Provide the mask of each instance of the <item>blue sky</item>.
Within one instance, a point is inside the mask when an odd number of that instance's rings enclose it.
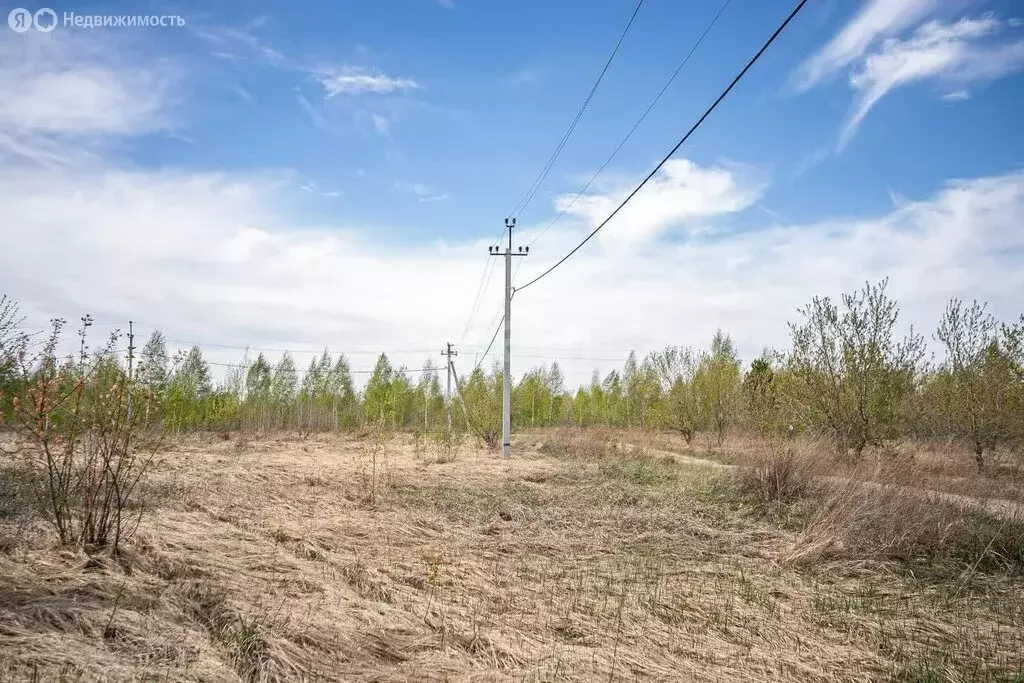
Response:
[[[175,14],[185,19],[184,28],[74,28],[0,35],[0,170],[10,182],[0,217],[10,237],[44,234],[55,246],[49,252],[31,244],[3,256],[1,285],[39,318],[88,310],[110,322],[143,318],[215,343],[438,348],[464,331],[491,239],[558,142],[636,5],[631,0],[598,3],[395,0],[385,2],[225,3],[81,3],[53,8],[60,14]],[[731,330],[748,357],[767,344],[781,344],[795,307],[814,294],[834,295],[865,279],[889,276],[915,324],[929,328],[947,296],[988,299],[1003,318],[1020,314],[1024,141],[1019,122],[1024,100],[1024,15],[1012,1],[874,0],[862,3],[813,0],[650,187],[576,260],[523,297],[521,343],[540,349],[652,349],[667,344],[703,344],[718,325]],[[721,1],[646,0],[594,98],[538,194],[519,220],[524,242],[533,238],[568,202],[627,132],[721,6]],[[790,3],[733,0],[656,108],[593,187],[532,248],[520,282],[560,257],[672,146],[791,9]],[[486,344],[501,277],[488,279],[481,311],[462,340],[469,350]],[[103,265],[122,251],[149,284],[129,292]],[[39,286],[39,261],[65,262],[60,282]],[[581,375],[596,363],[578,363]]]

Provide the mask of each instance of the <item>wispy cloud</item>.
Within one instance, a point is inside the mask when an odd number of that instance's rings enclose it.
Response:
[[[799,90],[805,90],[835,75],[861,57],[872,44],[884,37],[894,35],[935,10],[938,5],[938,0],[869,0],[832,40],[801,65],[794,74],[793,83]]]
[[[503,85],[510,87],[518,87],[538,84],[544,81],[547,76],[547,71],[542,68],[522,68],[503,77],[500,81]]]
[[[310,118],[315,126],[323,130],[328,130],[330,127],[325,117],[300,90],[296,89],[296,97],[299,104],[302,109]]]
[[[411,94],[425,88],[414,78],[390,75],[373,65],[376,56],[368,46],[358,45],[353,49],[358,63],[338,65],[312,61],[300,55],[287,55],[266,43],[257,33],[268,23],[265,15],[239,26],[201,27],[192,30],[193,35],[211,46],[211,55],[235,65],[254,64],[263,68],[291,73],[297,78],[297,102],[319,129],[333,133],[370,133],[390,137],[394,124],[418,101]],[[251,94],[239,86],[233,89],[244,99],[251,100]],[[314,83],[319,91],[315,95],[306,86]]]
[[[997,32],[1002,23],[992,16],[965,18],[953,23],[929,22],[920,27],[906,40],[890,39],[877,51],[867,56],[861,66],[850,76],[850,85],[856,94],[854,108],[843,126],[839,142],[840,149],[847,144],[871,109],[884,97],[896,89],[914,82],[935,79],[955,88],[946,94],[954,99],[965,99],[970,93],[962,86],[997,79],[1024,67],[1024,40],[1000,44],[981,44],[980,40]]]
[[[447,9],[455,9],[455,0],[438,0],[438,4],[443,7]]]
[[[241,26],[215,26],[191,28],[192,34],[209,44],[212,49],[212,55],[222,59],[235,60],[243,59],[267,62],[271,64],[282,65],[287,61],[285,55],[280,51],[266,44],[254,32],[266,24],[267,19],[265,15],[252,20]]]
[[[371,118],[374,130],[378,133],[385,136],[389,135],[390,129],[390,119],[383,115],[375,113],[371,113]]]
[[[349,95],[369,93],[382,93],[403,92],[422,88],[414,79],[388,76],[378,70],[359,66],[343,66],[335,68],[325,68],[314,70],[313,76],[323,87],[327,98],[343,95]]]
[[[837,149],[845,148],[867,115],[884,97],[899,88],[913,83],[931,80],[941,84],[945,101],[958,101],[970,96],[969,86],[1000,78],[1024,67],[1024,40],[1000,41],[997,37],[1000,32],[1013,26],[1013,20],[1004,21],[991,14],[948,21],[927,18],[941,9],[937,0],[869,0],[834,38],[797,68],[790,79],[797,91],[804,91],[843,72],[849,72],[849,85],[854,94],[852,110],[841,127]]]
[[[448,199],[449,195],[445,193],[439,193],[429,186],[425,184],[417,182],[413,182],[395,181],[394,186],[397,190],[414,195],[419,203],[430,203],[444,201]]]
[[[9,95],[0,99],[0,147],[10,154],[31,158],[43,163],[69,161],[73,156],[94,150],[107,139],[129,137],[169,129],[172,123],[167,106],[170,92],[178,77],[168,62],[137,64],[119,51],[105,48],[86,36],[56,32],[48,35],[31,35],[29,40],[15,40],[0,35],[0,90]]]
[[[313,195],[331,198],[337,198],[343,194],[341,190],[322,190],[317,183],[311,180],[307,180],[298,185],[298,189],[303,192]]]
[[[245,87],[240,84],[236,84],[232,90],[243,99],[250,102],[254,99],[251,94]]]
[[[420,197],[431,195],[433,191],[430,187],[422,183],[414,182],[396,181],[394,184],[395,188],[401,191],[410,193]]]

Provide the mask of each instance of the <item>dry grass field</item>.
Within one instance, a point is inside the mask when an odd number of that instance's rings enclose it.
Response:
[[[27,482],[5,461],[0,521],[0,680],[391,681],[1024,681],[1024,522],[1013,502],[1021,500],[1019,472],[1011,467],[983,477],[941,455],[875,454],[870,466],[819,465],[811,451],[768,457],[751,442],[712,452],[667,438],[603,433],[541,432],[519,436],[509,462],[483,450],[414,443],[409,437],[195,438],[175,443],[159,455],[143,495],[148,510],[134,540],[117,559],[57,549],[49,529],[19,512]]]

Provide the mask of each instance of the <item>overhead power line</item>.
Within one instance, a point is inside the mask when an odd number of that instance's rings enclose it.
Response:
[[[631,16],[597,78],[577,112],[571,123],[550,157],[535,180],[520,199],[513,211],[507,214],[511,217],[518,217],[525,209],[538,191],[583,115],[598,87],[602,81],[645,0],[639,0]]]
[[[552,266],[522,286],[515,288],[517,292],[532,285],[548,275],[570,258],[602,229],[610,221],[616,216],[619,212],[651,179],[702,124],[784,30],[805,5],[808,0],[801,0],[763,45],[702,115],[655,167],[603,221],[576,246]]]
[[[621,362],[630,350],[576,347],[552,347],[536,346],[534,347],[522,347],[527,353],[517,354],[516,358],[549,361],[562,363],[583,361],[598,362]],[[189,346],[195,346],[201,349],[256,350],[293,354],[300,353],[308,353],[319,356],[323,351],[313,350],[295,350],[280,348],[259,347],[208,342],[189,341],[165,338],[169,342],[177,341]],[[393,355],[404,354],[431,353],[430,349],[415,349],[399,350],[391,349],[382,352]],[[245,367],[246,363],[232,363],[204,360],[207,364],[229,367]],[[464,348],[483,348],[485,357],[493,347],[496,336],[492,336],[489,344],[485,347],[481,345],[468,345]],[[127,353],[127,348],[118,347],[109,350],[116,353]],[[379,356],[380,351],[355,352]],[[569,352],[580,355],[551,355],[557,352]],[[504,318],[495,320],[499,331]],[[94,351],[102,351],[104,347],[90,349]],[[350,352],[338,352],[338,355],[346,355]],[[584,355],[586,354],[607,354],[605,355]]]
[[[609,68],[645,0],[638,0],[637,5],[597,78],[555,149],[536,178],[508,215],[516,218],[522,213],[538,191],[583,115]],[[488,259],[479,281],[469,316],[459,341],[464,341],[469,331],[483,301],[483,296],[494,272]],[[501,233],[496,241],[499,242],[505,233]],[[522,261],[516,267],[517,276]]]
[[[203,361],[206,365],[242,369],[252,368],[252,364],[236,363],[229,363],[204,360]],[[394,369],[394,372],[414,373],[437,372],[439,368],[433,368],[429,369],[400,367]],[[377,369],[356,369],[348,368],[349,374],[373,374]],[[295,371],[298,376],[303,376],[308,373],[304,370],[297,368]]]
[[[498,307],[489,323],[484,328],[485,332],[480,344],[467,345],[474,348],[478,348],[483,346],[483,341],[487,339],[486,335],[486,331],[491,329],[497,323],[499,328],[503,320],[504,310],[504,306],[502,301],[502,305]]]
[[[462,334],[458,340],[460,345],[468,334],[480,305],[482,302],[482,295],[486,287],[485,281],[489,283],[488,273],[491,272],[491,268],[493,263],[493,259],[488,259],[485,263],[485,267],[481,275],[471,309],[470,314],[465,326]]]
[[[321,355],[324,351],[330,352],[329,346],[319,349],[299,349],[280,347],[262,347],[250,345],[217,343],[171,338],[165,338],[166,342],[203,348],[221,348],[235,350],[248,350],[262,352]],[[341,350],[342,355],[378,355],[382,353],[400,354],[431,353],[432,349],[421,348],[413,349]]]
[[[487,347],[475,365],[473,371],[479,368],[489,353],[497,337],[499,332],[502,328],[502,324],[504,323],[504,315],[502,317],[495,329],[494,333]]]
[[[531,246],[555,225],[575,204],[591,186],[617,155],[661,99],[686,65],[729,5],[732,0],[725,0],[704,30],[649,105],[608,157],[583,187],[552,221],[539,233],[531,239],[527,245]],[[522,263],[517,264],[521,267]]]

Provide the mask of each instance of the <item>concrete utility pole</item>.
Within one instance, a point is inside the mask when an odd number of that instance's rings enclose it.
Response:
[[[458,352],[453,349],[453,344],[449,341],[446,345],[446,349],[441,352],[442,355],[447,357],[446,363],[447,377],[445,399],[447,426],[450,433],[451,430],[451,414],[450,410],[451,390],[452,368],[452,357],[458,355]]]
[[[512,231],[516,222],[516,218],[506,218],[505,223],[508,233],[508,241],[506,250],[502,253],[499,246],[490,246],[489,251],[492,256],[503,255],[505,259],[505,303],[504,326],[504,359],[503,382],[503,428],[502,458],[510,458],[511,416],[511,388],[510,365],[510,330],[512,283],[512,275],[511,264],[513,256],[528,256],[529,247],[524,248],[520,246],[517,253],[512,253]]]

